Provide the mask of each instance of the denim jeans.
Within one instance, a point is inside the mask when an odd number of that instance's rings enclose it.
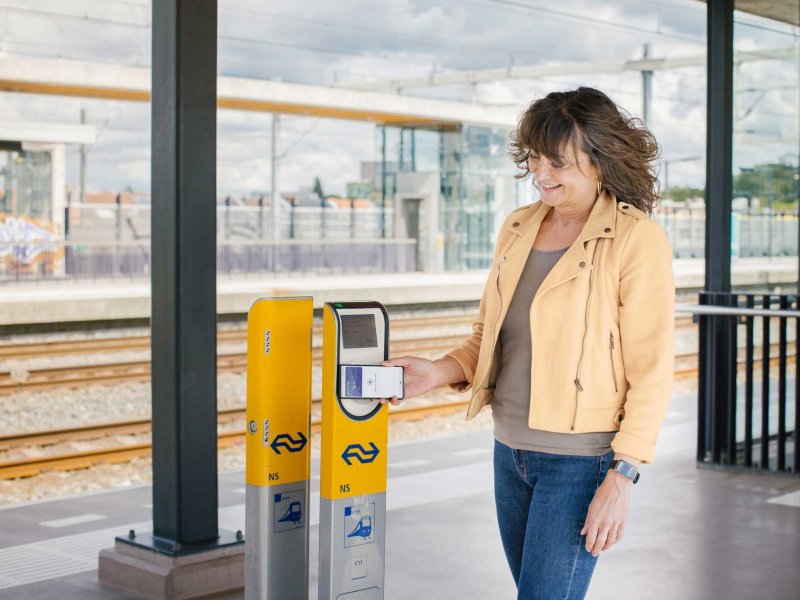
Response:
[[[580,535],[591,500],[605,477],[613,456],[613,451],[601,456],[574,456],[513,449],[495,440],[494,453],[494,475],[495,497],[500,534],[507,560],[517,587],[519,600],[578,600],[585,597],[597,559],[585,549],[585,536]]]

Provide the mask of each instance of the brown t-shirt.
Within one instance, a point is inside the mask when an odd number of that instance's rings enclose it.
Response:
[[[576,434],[551,432],[528,428],[528,418],[531,399],[531,374],[532,346],[530,322],[530,309],[536,292],[549,272],[568,248],[559,250],[547,251],[532,249],[528,258],[501,329],[499,339],[499,363],[494,397],[491,403],[494,423],[494,436],[499,442],[516,449],[529,450],[556,454],[598,456],[609,452],[615,432],[580,433]],[[538,340],[539,345],[546,346],[550,340]],[[573,398],[564,398],[564,402],[572,402]],[[552,365],[556,369],[562,366]]]

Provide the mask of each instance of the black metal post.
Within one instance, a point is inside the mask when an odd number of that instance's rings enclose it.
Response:
[[[777,467],[777,471],[785,471],[786,465],[786,442],[787,438],[786,425],[787,377],[787,317],[780,317],[778,321],[779,327],[779,365],[778,388],[778,412]],[[779,302],[779,309],[783,310],[787,310],[789,306],[788,296],[781,294]]]
[[[745,432],[744,465],[751,468],[753,464],[752,450],[753,444],[753,422],[754,370],[754,327],[755,317],[751,315],[746,317],[745,330],[746,337],[745,348],[745,367],[746,371],[745,378]],[[746,307],[751,309],[755,308],[755,296],[752,294],[747,294],[746,301]]]
[[[117,242],[121,240],[122,212],[121,193],[117,193],[115,197],[116,212],[115,225],[115,238]]]
[[[792,469],[795,474],[800,474],[800,378],[797,373],[800,373],[800,319],[795,319],[795,384],[794,388],[795,402],[795,417],[793,435],[793,452],[794,456]],[[800,310],[800,296],[796,296],[794,300],[794,306],[795,310]]]
[[[264,238],[264,224],[263,220],[264,214],[264,196],[260,195],[258,200],[259,214],[259,222],[258,233],[259,241],[263,242]]]
[[[215,543],[218,537],[216,394],[216,130],[217,0],[160,0],[153,3],[152,68],[152,245],[153,249],[151,338],[152,348],[153,537],[178,553],[189,545]]]
[[[760,462],[759,467],[763,470],[769,470],[769,424],[770,390],[770,348],[771,344],[770,339],[770,317],[765,316],[762,320],[762,373],[761,404],[762,410],[761,414],[760,455]],[[772,306],[771,295],[764,295],[762,299],[762,309],[769,310]]]
[[[730,266],[731,244],[732,148],[733,115],[732,108],[733,84],[733,18],[734,0],[715,0],[707,3],[708,67],[707,90],[707,141],[705,201],[706,205],[705,287],[707,291],[726,292],[731,290]]]
[[[733,88],[733,18],[734,0],[716,0],[707,4],[708,77],[707,82],[707,161],[705,194],[706,212],[705,243],[705,288],[704,303],[718,306],[735,305],[737,300],[731,296],[731,231]],[[698,461],[708,460],[709,450],[713,463],[719,463],[725,450],[725,462],[736,463],[735,450],[731,457],[732,420],[735,416],[736,382],[736,323],[733,317],[707,316],[707,326],[701,328],[701,342],[705,358],[701,366],[705,371],[698,384],[705,387],[698,390],[700,424],[705,431],[698,431]]]

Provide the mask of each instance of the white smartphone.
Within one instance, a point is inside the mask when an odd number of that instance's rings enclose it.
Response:
[[[340,398],[355,399],[363,398],[367,399],[388,398],[395,396],[399,399],[403,399],[403,367],[387,367],[372,365],[341,365],[340,378]]]

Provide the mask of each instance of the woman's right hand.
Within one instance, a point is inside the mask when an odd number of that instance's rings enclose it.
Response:
[[[404,356],[382,362],[381,365],[388,367],[403,367],[404,371],[404,399],[409,398],[423,394],[435,388],[439,385],[437,374],[437,368],[434,361],[422,358],[410,356]],[[385,403],[388,401],[395,405],[400,403],[396,396],[388,400],[386,399],[381,399],[381,403]]]

